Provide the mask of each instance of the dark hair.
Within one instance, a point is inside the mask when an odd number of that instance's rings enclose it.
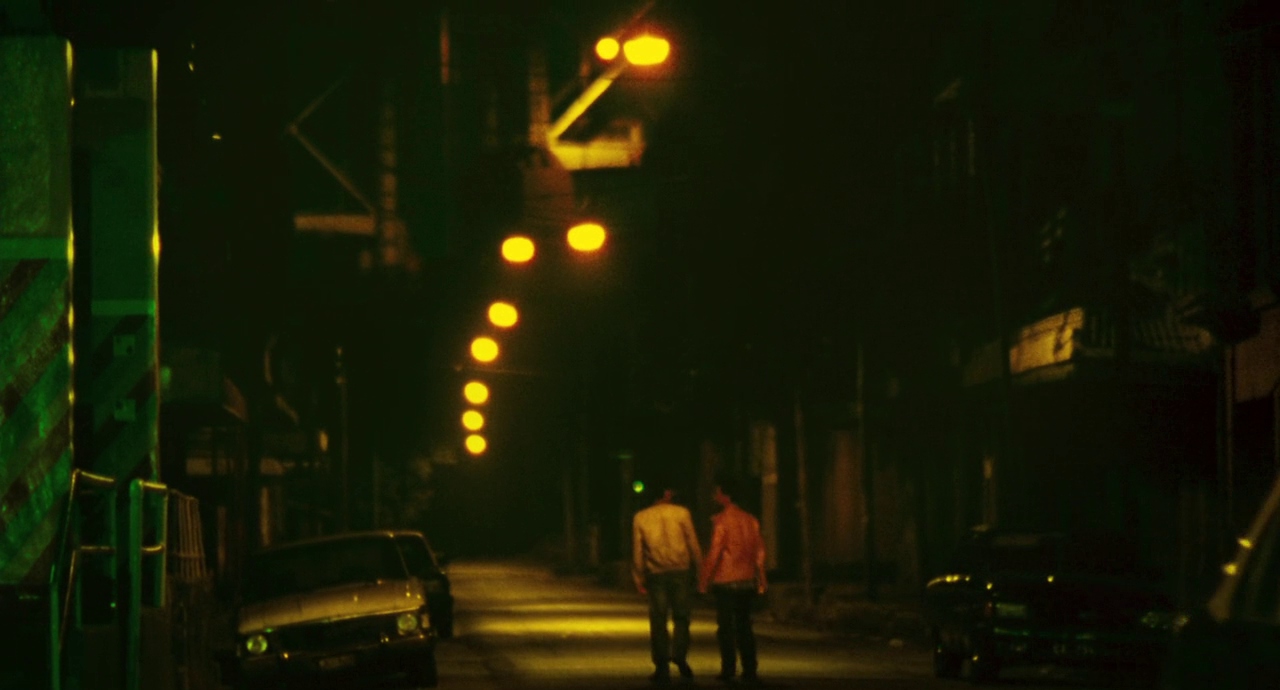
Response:
[[[717,480],[717,485],[722,493],[737,501],[742,498],[742,483],[737,477],[722,477]]]

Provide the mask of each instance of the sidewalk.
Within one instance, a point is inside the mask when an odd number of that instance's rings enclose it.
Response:
[[[864,586],[856,583],[814,583],[812,605],[805,604],[802,584],[794,582],[772,582],[764,598],[761,615],[774,622],[802,627],[829,634],[859,638],[872,642],[929,649],[931,642],[920,599],[902,595],[887,588],[873,601],[869,600]],[[594,574],[600,584],[610,587],[630,590],[634,587],[626,563],[603,563]],[[711,608],[709,600],[700,599],[698,606]],[[567,575],[572,574],[557,568],[557,574]]]

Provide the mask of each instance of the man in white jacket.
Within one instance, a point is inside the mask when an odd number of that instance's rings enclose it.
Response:
[[[687,662],[693,591],[702,554],[694,528],[691,513],[686,507],[674,503],[674,491],[668,482],[655,486],[661,493],[652,505],[636,513],[633,519],[633,546],[632,571],[637,590],[649,597],[650,632],[651,650],[655,671],[651,678],[656,683],[664,683],[670,680],[669,665],[674,662],[682,678],[691,680],[693,673]],[[673,622],[673,634],[668,634],[668,617]]]

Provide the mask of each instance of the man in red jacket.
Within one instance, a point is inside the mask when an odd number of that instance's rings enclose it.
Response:
[[[765,593],[767,586],[765,565],[766,557],[758,519],[734,504],[733,497],[738,491],[735,481],[721,480],[715,490],[714,499],[723,509],[713,517],[713,533],[710,547],[706,554],[699,582],[699,591],[706,594],[709,583],[715,597],[717,616],[717,636],[721,657],[721,672],[716,678],[728,682],[734,678],[737,656],[741,659],[743,682],[758,681],[756,647],[751,618],[751,612],[754,596]]]

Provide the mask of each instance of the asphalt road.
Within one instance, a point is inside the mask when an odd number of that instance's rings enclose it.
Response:
[[[480,690],[514,688],[649,689],[647,603],[639,594],[600,586],[588,578],[558,577],[543,566],[525,563],[456,563],[449,568],[456,600],[455,639],[443,641],[437,651],[441,688]],[[757,627],[762,688],[810,689],[861,688],[958,690],[969,686],[964,681],[940,681],[932,678],[930,651],[908,645],[892,646],[883,641],[845,637],[759,619]],[[713,611],[703,603],[694,614],[690,663],[696,673],[691,687],[723,687],[714,677],[719,668]],[[1010,672],[997,686],[1057,688],[1064,690],[1130,687],[1125,680],[1097,678],[1047,667]],[[676,679],[672,688],[690,687]]]

